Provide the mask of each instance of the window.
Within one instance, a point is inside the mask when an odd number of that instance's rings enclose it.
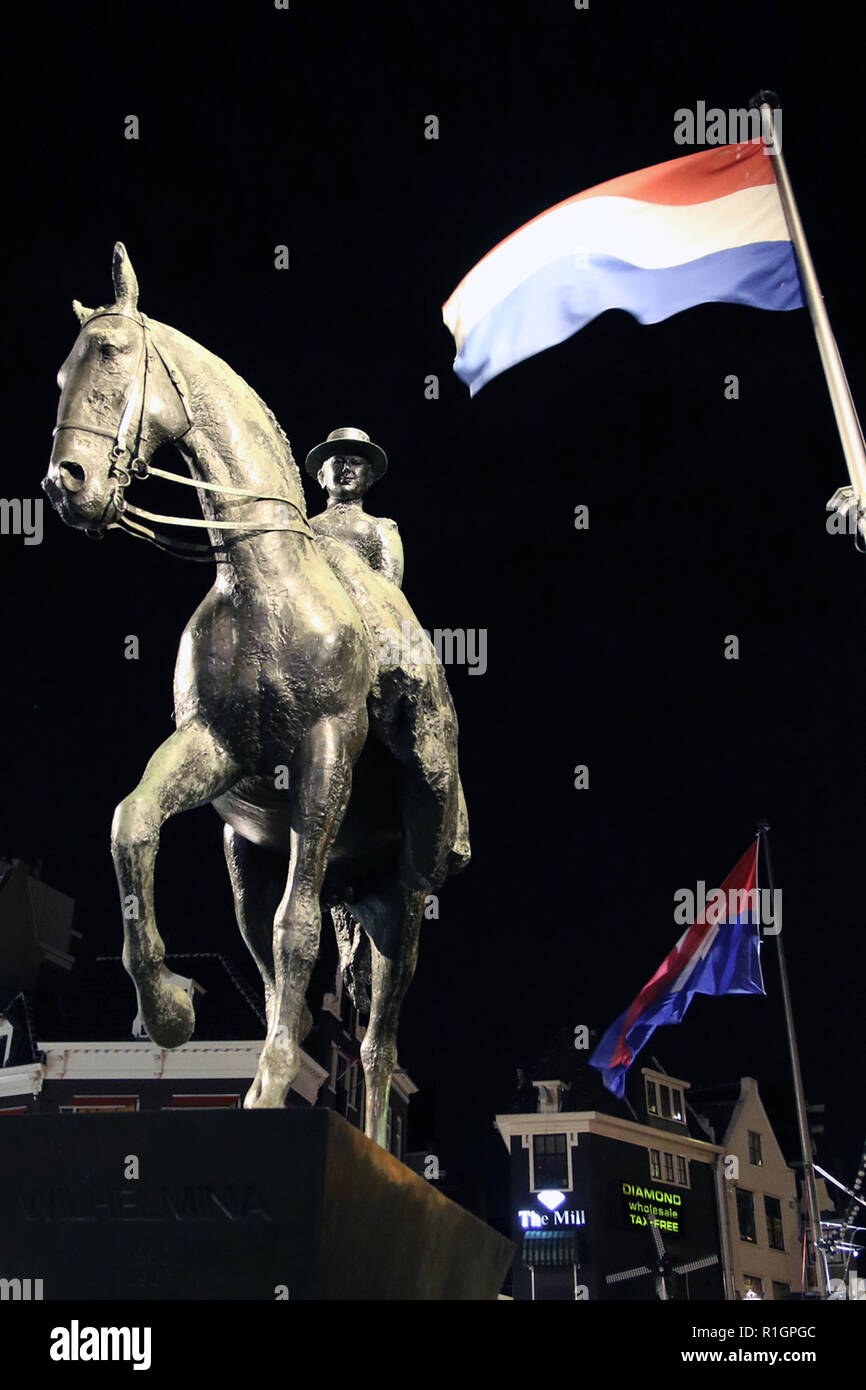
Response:
[[[657,1116],[680,1123],[685,1124],[686,1120],[682,1089],[662,1081],[645,1077],[646,1110],[648,1115]]]
[[[668,1183],[689,1186],[688,1164],[686,1159],[681,1156],[656,1150],[650,1148],[649,1153],[651,1178],[658,1181],[663,1180]]]
[[[761,1278],[756,1276],[744,1275],[744,1288],[745,1296],[751,1298],[763,1298],[763,1283]]]
[[[565,1189],[569,1188],[568,1171],[568,1160],[566,1136],[563,1132],[559,1134],[538,1134],[533,1137],[533,1190],[542,1190],[546,1188]]]
[[[393,1145],[391,1151],[395,1157],[402,1158],[402,1146],[403,1124],[402,1115],[398,1113],[394,1115],[393,1130]]]
[[[768,1236],[768,1244],[771,1249],[785,1250],[783,1232],[781,1203],[779,1199],[769,1196],[764,1196],[764,1204]]]
[[[59,1113],[73,1113],[77,1114],[96,1113],[130,1112],[139,1110],[139,1097],[112,1095],[105,1096],[93,1095],[74,1095],[71,1104],[59,1106]]]
[[[780,1301],[787,1300],[790,1295],[790,1285],[783,1282],[774,1281],[772,1283],[773,1301]]]
[[[763,1166],[762,1149],[762,1140],[760,1132],[748,1131],[749,1162],[754,1166]]]
[[[737,1187],[736,1192],[737,1211],[740,1239],[757,1244],[756,1236],[754,1204],[754,1197],[752,1192]]]

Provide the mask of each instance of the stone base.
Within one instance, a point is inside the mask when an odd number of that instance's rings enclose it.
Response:
[[[448,1199],[330,1110],[308,1110],[8,1116],[0,1154],[0,1279],[42,1280],[43,1299],[96,1300],[155,1299],[295,1300],[496,1299],[513,1254],[512,1243]]]

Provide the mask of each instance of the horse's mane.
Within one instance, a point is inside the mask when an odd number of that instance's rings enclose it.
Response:
[[[259,405],[272,425],[285,450],[285,466],[292,471],[302,498],[304,494],[301,476],[294,457],[288,436],[272,410],[249,384],[235,372],[245,388]]]
[[[215,359],[234,376],[244,389],[260,407],[273,428],[277,437],[282,444],[284,453],[284,466],[287,472],[293,475],[300,496],[305,504],[304,492],[300,472],[297,466],[287,434],[271,409],[261,397],[237,371],[234,367],[181,331],[168,325],[151,320],[151,322],[184,340],[194,349]],[[306,518],[306,505],[303,512]]]

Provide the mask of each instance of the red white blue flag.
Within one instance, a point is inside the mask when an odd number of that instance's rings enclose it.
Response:
[[[454,336],[457,353],[453,369],[473,395],[491,379],[513,365],[568,338],[605,310],[622,308],[644,324],[658,322],[695,305],[710,302],[732,302],[773,310],[801,308],[805,301],[771,161],[760,139],[710,149],[610,180],[570,198],[535,217],[495,247],[463,279],[443,306],[443,319]]]
[[[757,881],[758,842],[757,838],[718,890],[708,896],[707,904],[627,1010],[609,1027],[588,1063],[601,1071],[606,1089],[622,1099],[627,1070],[657,1027],[680,1022],[695,995],[765,994],[760,964],[760,900]]]

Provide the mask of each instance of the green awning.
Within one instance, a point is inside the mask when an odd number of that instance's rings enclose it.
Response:
[[[527,1231],[524,1235],[522,1254],[523,1264],[528,1267],[566,1267],[579,1264],[577,1234],[571,1231]]]

